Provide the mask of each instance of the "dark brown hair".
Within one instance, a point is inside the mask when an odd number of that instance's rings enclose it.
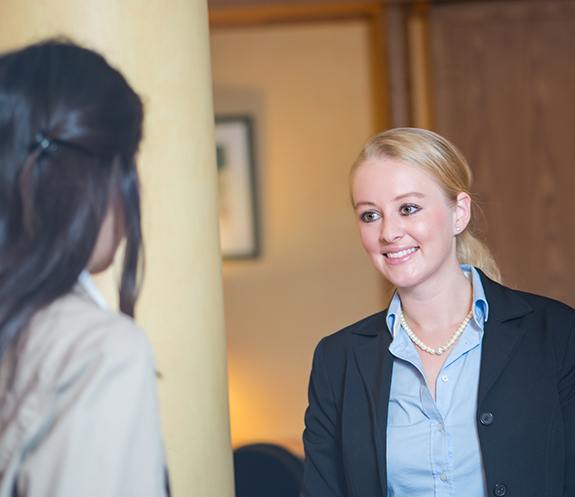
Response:
[[[26,327],[34,313],[57,298],[70,291],[89,261],[112,196],[118,196],[124,219],[126,242],[119,296],[121,311],[133,316],[139,285],[141,242],[139,186],[135,158],[142,135],[143,106],[141,100],[119,71],[111,67],[101,55],[67,41],[52,40],[0,55],[0,356]]]

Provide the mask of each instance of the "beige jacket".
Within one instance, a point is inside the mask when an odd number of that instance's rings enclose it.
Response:
[[[165,459],[161,437],[153,355],[145,334],[128,318],[100,308],[89,294],[79,284],[71,293],[59,299],[36,315],[17,348],[0,361],[0,497],[162,497],[166,496],[164,476]]]

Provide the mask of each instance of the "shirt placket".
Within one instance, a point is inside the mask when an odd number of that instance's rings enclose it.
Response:
[[[449,423],[448,419],[454,393],[455,381],[462,371],[468,352],[480,344],[478,338],[470,323],[466,328],[460,340],[454,348],[439,372],[436,383],[436,397],[434,402],[427,388],[427,392],[442,424],[436,426],[435,435],[431,435],[432,463],[434,467],[434,477],[436,473],[435,466],[437,467],[439,483],[436,477],[436,496],[452,495],[453,461],[453,450],[448,429]]]
[[[436,497],[450,497],[453,495],[452,490],[450,465],[449,460],[449,443],[448,434],[445,428],[445,420],[432,396],[427,384],[422,382],[420,389],[421,404],[425,413],[429,420],[429,445],[431,468],[434,484]],[[442,392],[443,396],[448,395],[448,392]],[[437,394],[439,398],[439,391]]]
[[[434,483],[434,497],[454,497],[451,477],[449,435],[446,430],[444,417],[436,402],[433,398],[426,382],[422,363],[413,344],[408,341],[404,335],[393,349],[392,353],[397,357],[410,363],[417,371],[420,379],[419,392],[421,409],[428,420],[429,460],[431,465],[431,471]],[[437,398],[441,397],[443,407],[450,404],[450,393],[449,388],[438,388]],[[448,412],[445,408],[442,412]]]

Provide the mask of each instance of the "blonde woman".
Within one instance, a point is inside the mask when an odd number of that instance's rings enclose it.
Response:
[[[353,167],[351,177],[352,195],[361,241],[374,266],[396,290],[388,308],[321,340],[315,351],[309,389],[309,406],[306,412],[304,439],[306,457],[302,497],[504,497],[575,497],[575,310],[561,303],[501,286],[498,267],[486,246],[474,236],[470,170],[462,154],[444,138],[430,131],[404,127],[376,135],[366,144]]]

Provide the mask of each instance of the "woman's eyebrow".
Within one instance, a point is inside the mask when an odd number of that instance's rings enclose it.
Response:
[[[361,201],[354,204],[354,208],[356,208],[362,206],[367,206],[376,207],[376,204],[372,202],[366,201]]]
[[[392,200],[396,201],[409,197],[425,198],[427,196],[423,193],[413,191],[415,192],[408,192],[397,196]],[[362,206],[377,207],[377,204],[367,201],[360,201],[354,204],[354,208],[357,208]]]
[[[393,199],[396,200],[400,200],[407,197],[411,197],[424,198],[426,195],[420,192],[417,192],[413,191],[415,192],[410,192],[399,195]]]

